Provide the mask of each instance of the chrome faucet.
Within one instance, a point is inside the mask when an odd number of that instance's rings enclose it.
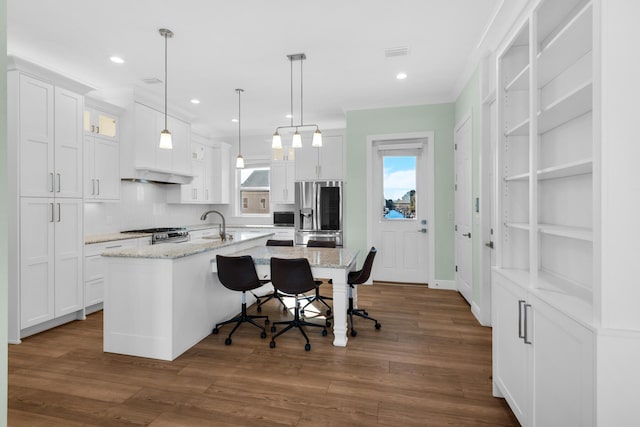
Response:
[[[219,215],[222,221],[222,226],[220,232],[220,237],[222,241],[227,240],[228,237],[226,233],[226,223],[223,214],[218,211],[214,210],[209,210],[202,214],[200,218],[202,221],[206,220],[208,214],[213,213],[214,213]]]

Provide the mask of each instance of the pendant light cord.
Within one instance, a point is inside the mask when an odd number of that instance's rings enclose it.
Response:
[[[290,58],[290,113],[291,117],[290,119],[291,127],[293,127],[293,60],[294,59]]]
[[[304,60],[300,60],[300,69],[301,67],[300,75],[301,73],[300,80],[300,99],[301,97],[300,106],[300,122],[301,126],[304,122],[303,117],[303,64]]]
[[[238,135],[239,155],[241,155],[241,94],[242,90],[238,88],[237,93],[238,91]]]

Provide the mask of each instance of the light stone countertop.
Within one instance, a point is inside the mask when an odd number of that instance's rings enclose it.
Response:
[[[121,240],[133,239],[147,237],[149,237],[153,234],[149,233],[124,233],[115,232],[111,233],[97,234],[85,236],[84,244],[89,244],[102,243]]]
[[[118,249],[112,249],[101,254],[106,257],[139,258],[156,259],[175,259],[206,252],[240,243],[271,236],[274,234],[266,231],[263,233],[254,233],[235,232],[227,233],[234,238],[231,240],[222,241],[219,239],[199,239],[191,241],[178,243],[164,243],[141,247]]]
[[[329,268],[344,268],[350,265],[356,259],[358,252],[343,248],[311,248],[299,246],[290,247],[272,246],[258,246],[227,255],[232,256],[251,255],[256,265],[269,265],[271,257],[284,258],[307,258],[312,267]]]

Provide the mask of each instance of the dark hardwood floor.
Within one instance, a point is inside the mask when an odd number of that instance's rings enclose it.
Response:
[[[310,331],[311,352],[304,351],[304,340],[296,330],[278,337],[276,349],[269,349],[269,338],[260,340],[258,328],[243,324],[234,335],[232,346],[223,345],[231,326],[222,327],[220,335],[210,335],[173,362],[166,362],[102,352],[102,312],[91,315],[84,321],[79,321],[24,339],[22,344],[9,346],[9,426],[111,426],[140,425],[163,426],[452,426],[518,426],[517,421],[504,401],[491,396],[491,329],[479,326],[460,294],[418,286],[377,285],[359,287],[359,304],[382,323],[381,330],[374,330],[373,323],[362,319],[356,321],[358,336],[350,339],[347,349],[332,346],[332,334],[322,338],[319,329]],[[269,302],[264,310],[274,321],[284,316],[276,302]]]

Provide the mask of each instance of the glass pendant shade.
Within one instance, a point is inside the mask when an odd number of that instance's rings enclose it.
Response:
[[[322,137],[321,133],[319,129],[318,129],[314,132],[312,140],[312,146],[315,147],[322,147]]]
[[[239,169],[243,169],[245,166],[244,160],[242,156],[240,155],[238,155],[236,161],[236,168]]]
[[[293,148],[301,148],[302,146],[302,141],[300,133],[296,130],[296,131],[293,136],[292,145]]]
[[[172,137],[170,132],[166,129],[165,129],[161,131],[159,146],[159,148],[166,149],[172,149]]]
[[[276,131],[273,135],[272,144],[272,148],[277,149],[281,149],[282,147],[282,142],[281,135]]]

